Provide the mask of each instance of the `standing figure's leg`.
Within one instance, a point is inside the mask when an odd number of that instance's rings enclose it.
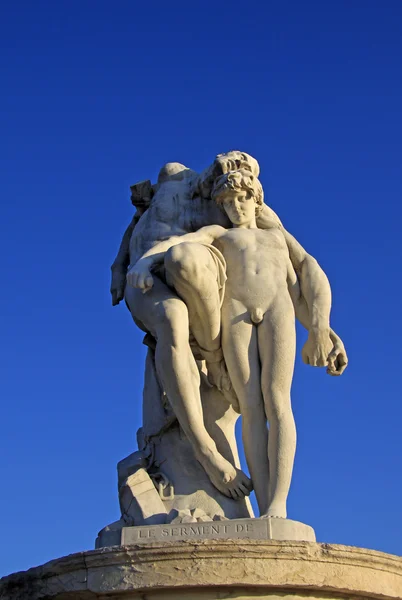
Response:
[[[127,286],[125,294],[126,300],[134,319],[140,322],[156,339],[155,364],[158,377],[179,422],[183,430],[191,443],[197,458],[204,468],[215,487],[229,497],[242,497],[251,490],[250,480],[239,470],[233,466],[218,452],[215,444],[205,428],[200,394],[200,375],[189,344],[189,327],[187,307],[159,278],[155,277],[153,288],[144,295],[141,290]]]
[[[268,509],[269,464],[267,451],[268,441],[267,423],[261,389],[261,372],[258,351],[257,328],[251,321],[249,314],[237,300],[229,300],[222,308],[222,347],[230,378],[238,398],[242,417],[242,435],[245,454],[260,512],[265,513]]]
[[[230,383],[224,363],[221,348],[221,333],[220,298],[218,283],[218,267],[209,249],[200,244],[184,242],[173,247],[167,252],[165,259],[165,265],[168,283],[174,288],[187,305],[191,331],[206,361],[208,369],[208,374],[212,382],[221,390],[226,391],[230,389]]]
[[[261,516],[286,518],[287,514],[286,505],[292,474],[296,444],[296,433],[294,419],[291,406],[290,393],[294,367],[295,353],[295,323],[293,306],[290,299],[283,295],[265,315],[263,320],[258,327],[258,337],[259,353],[262,367],[261,386],[265,404],[265,409],[269,425],[269,438],[268,451],[270,475],[270,496],[268,510]]]

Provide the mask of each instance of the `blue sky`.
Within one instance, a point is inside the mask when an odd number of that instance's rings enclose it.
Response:
[[[315,256],[328,274],[333,290],[332,322],[347,346],[351,366],[337,380],[302,364],[300,352],[306,334],[299,329],[297,362],[293,387],[293,403],[298,431],[298,446],[288,516],[314,526],[319,541],[349,544],[402,554],[401,318],[402,120],[402,3],[398,0],[281,0],[261,2],[133,2],[17,1],[4,4],[0,20],[1,68],[1,247],[3,292],[0,297],[1,349],[0,524],[1,528],[0,575],[27,568],[69,553],[92,548],[98,530],[118,517],[116,462],[135,449],[135,433],[140,424],[144,348],[126,307],[111,308],[108,272],[124,230],[132,215],[128,185],[147,178],[154,180],[164,161],[181,161],[197,171],[207,166],[218,152],[239,148],[258,158],[267,202],[277,211],[288,230]]]

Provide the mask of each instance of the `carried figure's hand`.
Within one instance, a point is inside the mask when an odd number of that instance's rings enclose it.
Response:
[[[322,367],[328,365],[328,358],[333,348],[333,343],[331,340],[329,330],[310,330],[307,341],[302,350],[302,357],[304,362],[312,366]]]
[[[333,347],[328,357],[328,362],[327,373],[332,376],[339,376],[343,373],[346,368],[348,364],[348,359],[346,351],[343,343],[339,337],[333,340]]]
[[[127,282],[131,287],[142,289],[144,294],[153,287],[154,282],[153,277],[150,271],[151,263],[145,259],[139,259],[135,265],[128,271],[127,276]]]
[[[121,300],[123,300],[124,296],[126,281],[126,269],[120,265],[116,267],[112,267],[112,275],[110,291],[112,296],[112,305],[115,306],[119,304]]]

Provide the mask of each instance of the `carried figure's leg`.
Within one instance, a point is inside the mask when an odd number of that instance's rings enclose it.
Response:
[[[206,471],[212,483],[225,495],[236,498],[244,496],[243,487],[249,491],[251,487],[249,479],[220,455],[214,442],[206,430],[204,423],[200,394],[200,375],[189,344],[189,328],[187,308],[183,301],[174,294],[159,278],[155,276],[153,288],[144,295],[141,290],[126,286],[125,296],[134,320],[138,321],[156,338],[155,365],[160,382],[180,424],[191,444],[199,461]]]
[[[251,321],[249,314],[244,308],[242,304],[234,299],[224,303],[222,310],[222,347],[230,378],[238,398],[242,417],[242,438],[247,463],[261,514],[268,510],[268,498],[269,466],[267,450],[268,444],[268,436],[267,423],[261,389],[261,372],[258,351],[257,328]]]
[[[166,255],[165,262],[167,281],[177,292],[187,305],[191,331],[207,364],[209,378],[211,382],[224,392],[230,390],[230,384],[221,350],[221,339],[220,294],[219,285],[223,285],[222,279],[225,275],[221,266],[208,248],[201,244],[191,243],[182,243],[171,248]]]
[[[285,295],[280,297],[265,315],[263,320],[258,327],[258,337],[259,353],[262,367],[261,384],[269,427],[269,437],[268,450],[270,477],[270,493],[268,510],[261,516],[287,518],[286,504],[292,476],[296,443],[296,435],[295,424],[291,406],[290,392],[294,368],[295,352],[295,322],[293,306],[290,299]]]

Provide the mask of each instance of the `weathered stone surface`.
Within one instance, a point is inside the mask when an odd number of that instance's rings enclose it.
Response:
[[[296,521],[285,519],[240,519],[220,521],[198,522],[195,518],[191,521],[185,515],[180,522],[173,522],[167,525],[158,525],[143,527],[124,527],[119,531],[101,531],[96,542],[97,548],[115,545],[127,545],[157,542],[166,542],[184,540],[217,539],[256,539],[267,540],[271,539],[315,542],[315,531],[309,526]]]
[[[167,514],[163,503],[157,491],[153,482],[145,469],[141,468],[128,477],[120,489],[120,501],[122,513],[128,522],[134,523],[139,521],[151,525],[166,523]]]
[[[402,591],[402,558],[371,550],[346,546],[315,543],[253,540],[206,540],[195,542],[186,541],[108,548],[68,556],[27,571],[15,574],[0,580],[0,600],[100,600],[134,599],[149,600],[168,599],[207,600],[227,598],[246,600],[260,598],[295,600],[299,598],[365,600],[400,600]]]

